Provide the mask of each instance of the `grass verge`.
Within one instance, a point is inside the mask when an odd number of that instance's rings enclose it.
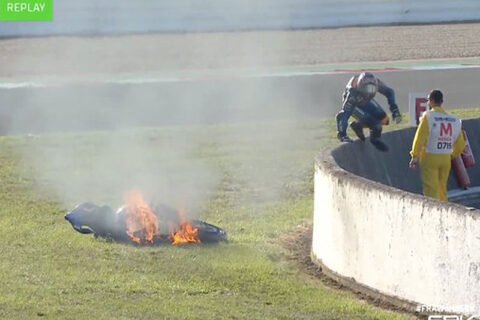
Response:
[[[317,278],[307,274],[288,258],[289,254],[279,239],[296,230],[297,225],[311,224],[313,208],[313,160],[316,154],[336,143],[334,122],[318,119],[296,120],[216,126],[169,127],[108,133],[103,132],[11,137],[0,137],[0,232],[2,236],[0,274],[0,317],[7,319],[30,319],[38,317],[53,319],[376,319],[403,319],[411,316],[380,309],[356,298],[353,294],[332,288]],[[174,186],[188,185],[189,178],[198,178],[196,169],[204,168],[215,177],[204,190],[189,190],[186,194],[202,194],[201,200],[195,202],[195,213],[199,218],[222,227],[228,231],[231,242],[212,246],[138,248],[99,240],[74,232],[62,216],[76,203],[89,200],[112,205],[120,205],[121,195],[111,191],[121,185],[127,188],[139,176],[143,182],[148,174],[143,168],[147,162],[149,170],[162,167],[155,179],[161,179],[163,173],[189,172]],[[478,110],[458,112],[464,118],[478,115]],[[168,190],[169,184],[162,183],[163,191]]]

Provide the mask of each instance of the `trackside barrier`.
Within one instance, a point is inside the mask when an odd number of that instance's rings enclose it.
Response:
[[[160,0],[54,0],[54,22],[0,22],[0,36],[8,37],[42,35],[87,34],[91,35],[158,32],[192,32],[282,29],[295,29],[409,23],[425,23],[480,20],[480,2],[476,0],[424,0],[420,1],[410,0],[272,0],[178,0],[174,1]]]
[[[312,259],[330,273],[355,287],[361,287],[410,308],[419,308],[456,313],[479,314],[480,310],[480,212],[458,204],[441,202],[421,196],[421,185],[419,173],[408,169],[409,151],[415,128],[410,128],[384,134],[383,140],[393,147],[389,153],[379,153],[368,143],[356,142],[340,146],[330,152],[320,155],[315,162],[314,223],[312,249]],[[480,119],[462,121],[469,136],[473,154],[480,153]],[[480,171],[477,166],[468,169],[474,185],[479,185]],[[454,187],[455,182],[450,180],[449,187]]]

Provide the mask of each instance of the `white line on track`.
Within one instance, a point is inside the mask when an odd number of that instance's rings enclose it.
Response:
[[[67,80],[60,78],[41,79],[29,81],[9,81],[0,79],[0,89],[34,88],[39,87],[49,87],[79,85],[124,84],[144,84],[167,83],[206,81],[244,79],[253,78],[270,78],[293,77],[299,77],[323,75],[348,74],[364,70],[378,72],[396,72],[413,71],[445,70],[475,68],[480,68],[480,65],[448,64],[440,64],[438,65],[423,65],[404,67],[384,67],[378,68],[374,67],[365,69],[348,67],[344,69],[339,69],[331,71],[311,70],[284,70],[268,72],[242,72],[238,70],[229,72],[224,71],[214,72],[199,73],[195,75],[175,76],[164,76],[160,75],[156,76],[119,76],[115,77],[107,76],[99,76],[96,78],[81,77]],[[312,65],[312,70],[316,67]]]

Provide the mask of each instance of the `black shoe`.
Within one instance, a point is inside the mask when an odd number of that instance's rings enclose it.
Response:
[[[352,122],[350,125],[350,127],[361,141],[365,141],[365,136],[363,130],[363,126],[357,122]]]
[[[374,140],[370,140],[370,141],[379,151],[386,152],[389,150],[388,146],[383,142],[381,140],[375,139]]]
[[[351,138],[344,134],[338,133],[337,135],[337,139],[338,138],[340,142],[345,142],[350,143],[354,141]]]

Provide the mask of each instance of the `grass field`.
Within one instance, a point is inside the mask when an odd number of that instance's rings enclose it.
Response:
[[[401,319],[413,317],[380,309],[356,298],[353,294],[328,287],[318,279],[304,274],[297,264],[289,259],[289,252],[281,245],[279,238],[296,230],[295,226],[311,224],[313,211],[313,160],[316,154],[336,143],[333,120],[306,119],[299,120],[208,126],[170,127],[116,132],[73,133],[0,138],[0,249],[2,261],[0,265],[0,319],[29,319],[36,318],[59,319]],[[109,185],[119,184],[125,186],[134,181],[135,172],[142,170],[143,161],[133,162],[125,153],[130,151],[122,147],[125,141],[135,146],[142,159],[148,159],[149,168],[157,162],[164,172],[174,172],[181,163],[179,172],[185,172],[186,168],[206,168],[215,176],[195,202],[196,214],[199,218],[228,230],[230,241],[219,245],[179,247],[163,246],[142,248],[107,242],[76,233],[64,219],[64,214],[77,203],[90,200],[115,206],[120,205],[121,195],[108,189]],[[102,158],[106,144],[110,153],[118,152],[116,163],[109,163]],[[184,163],[172,151],[178,146],[183,148],[181,155],[189,160]],[[479,110],[460,112],[463,117],[475,116]],[[188,173],[180,176],[188,186]],[[126,157],[133,163],[121,165]]]

